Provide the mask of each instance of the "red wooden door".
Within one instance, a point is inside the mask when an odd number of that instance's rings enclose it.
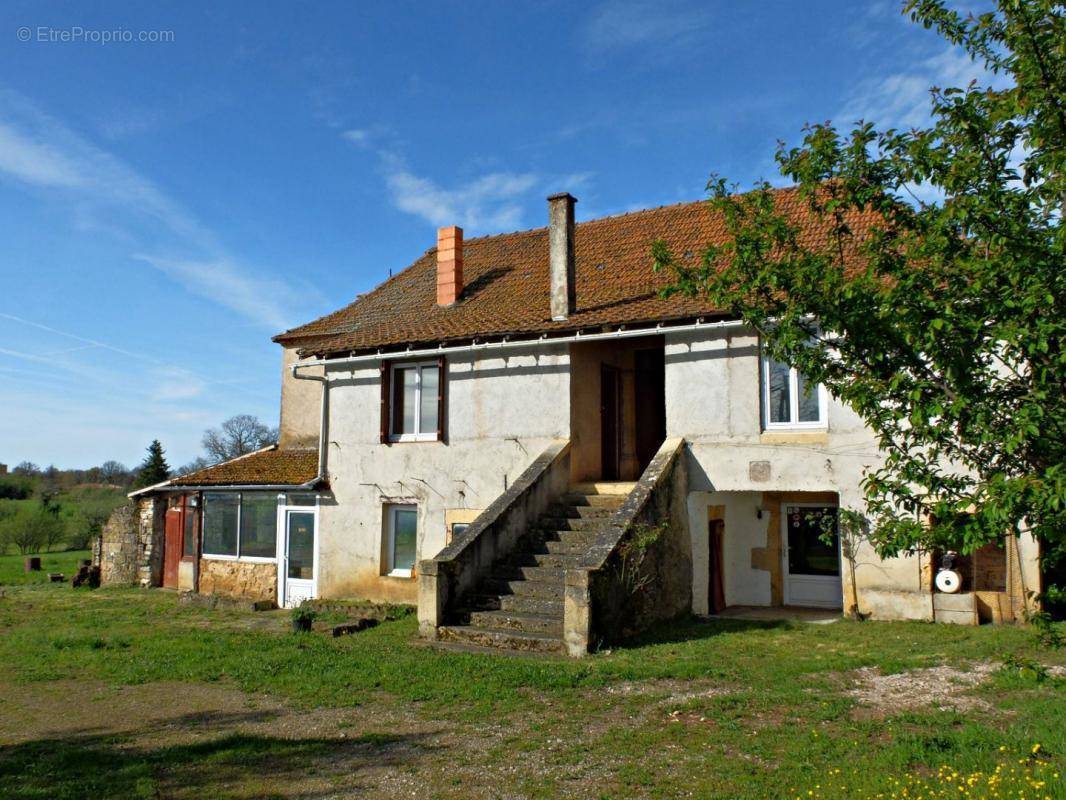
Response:
[[[182,558],[183,531],[181,506],[174,506],[167,509],[165,519],[165,532],[163,568],[163,587],[178,589],[178,578],[179,564]]]

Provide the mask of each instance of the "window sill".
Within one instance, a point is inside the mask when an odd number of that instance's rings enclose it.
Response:
[[[410,579],[414,577],[413,570],[393,570],[387,573],[386,573],[384,577],[405,579]]]
[[[223,561],[249,563],[272,564],[277,562],[276,557],[263,557],[241,556],[206,554],[202,554],[200,558],[204,560]]]
[[[388,440],[389,443],[433,442],[437,442],[438,438],[437,434],[432,434],[430,435],[412,435],[390,436]]]
[[[824,427],[815,429],[791,428],[773,428],[760,432],[760,444],[792,444],[823,445],[828,444],[828,430]]]

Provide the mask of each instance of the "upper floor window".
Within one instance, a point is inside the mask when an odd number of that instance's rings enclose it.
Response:
[[[394,441],[431,441],[442,439],[444,404],[444,390],[442,378],[443,359],[427,362],[409,362],[388,364],[383,367],[383,440]]]
[[[806,377],[795,368],[764,355],[762,362],[762,397],[764,428],[768,430],[783,429],[821,429],[827,426],[827,395],[823,386],[809,382]]]

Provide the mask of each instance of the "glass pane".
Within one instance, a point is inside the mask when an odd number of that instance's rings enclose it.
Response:
[[[469,523],[455,523],[452,527],[452,534],[453,538],[460,536],[469,528]]]
[[[417,524],[417,512],[412,509],[394,509],[393,514],[393,541],[392,570],[410,570],[414,567],[416,556]]]
[[[790,575],[805,575],[838,576],[839,571],[837,520],[837,509],[833,507],[808,507],[790,506],[786,508],[788,532],[788,562]],[[827,541],[824,537],[830,531],[832,536]]]
[[[289,512],[288,517],[288,578],[309,580],[313,580],[314,554],[314,514],[309,512]]]
[[[185,506],[183,538],[183,556],[192,557],[196,556],[195,535],[195,522],[197,510],[194,506]]]
[[[291,494],[286,496],[286,504],[292,506],[316,506],[316,495],[310,494]]]
[[[241,498],[240,535],[240,556],[274,558],[276,554],[277,514],[277,496],[273,494],[243,493]]]
[[[237,555],[237,522],[239,495],[235,493],[205,494],[204,499],[203,542],[203,553],[211,555]]]
[[[820,422],[820,414],[817,384],[809,382],[802,373],[798,373],[799,415],[799,422]]]
[[[397,435],[414,433],[416,390],[417,375],[415,368],[395,368],[393,374],[392,419],[392,433]]]
[[[773,423],[786,423],[791,422],[790,409],[790,403],[789,366],[769,359],[768,377],[769,391],[769,397],[768,420]]]
[[[439,367],[433,366],[421,368],[421,383],[419,427],[419,432],[423,434],[432,434],[438,431],[438,407]]]

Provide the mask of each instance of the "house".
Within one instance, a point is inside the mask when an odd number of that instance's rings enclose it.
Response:
[[[862,510],[861,477],[881,460],[874,436],[854,414],[790,367],[764,357],[756,333],[697,298],[660,296],[669,277],[650,270],[650,245],[661,238],[686,260],[727,236],[721,219],[700,201],[575,223],[572,195],[550,196],[547,228],[466,239],[458,227],[441,228],[437,243],[406,268],[343,309],[273,337],[282,350],[279,444],[136,492],[135,566],[114,570],[114,579],[293,605],[309,598],[355,598],[418,605],[421,631],[426,637],[576,653],[681,612],[708,614],[732,607],[816,607],[876,618],[975,622],[1017,618],[1039,583],[1036,543],[1028,537],[961,559],[962,592],[934,592],[935,555],[920,553],[882,560],[859,534],[821,536],[842,507]],[[814,241],[826,231],[790,189],[776,199]],[[117,535],[102,544],[105,579],[122,546]],[[856,231],[871,222],[858,215]]]

